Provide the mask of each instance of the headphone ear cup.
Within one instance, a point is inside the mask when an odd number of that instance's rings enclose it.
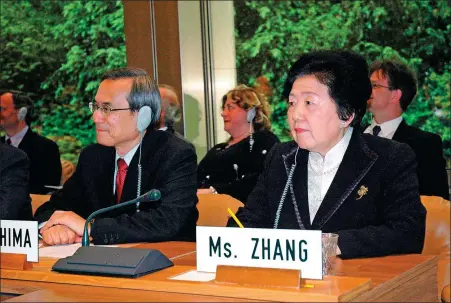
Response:
[[[257,108],[253,107],[247,111],[247,122],[251,124],[254,119],[256,115],[256,109]]]
[[[139,132],[141,132],[145,131],[150,124],[152,120],[152,111],[150,107],[148,106],[144,106],[139,110],[137,120],[137,128]]]
[[[21,121],[25,120],[26,116],[28,112],[28,111],[26,107],[21,107],[18,112],[17,116],[19,121]]]

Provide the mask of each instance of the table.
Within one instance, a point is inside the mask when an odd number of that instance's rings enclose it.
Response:
[[[169,278],[194,269],[196,264],[195,243],[183,242],[166,242],[150,244],[140,244],[135,247],[158,249],[173,261],[176,266],[135,279],[63,274],[50,271],[57,259],[41,258],[39,263],[35,263],[32,270],[23,271],[1,269],[1,293],[17,293],[22,296],[9,299],[10,302],[21,301],[35,302],[88,301],[92,302],[107,301],[134,301],[138,302],[149,301],[217,302],[248,301],[278,301],[293,302],[308,301],[335,302],[339,301],[408,302],[438,302],[436,278],[437,268],[437,260],[435,256],[414,255],[390,256],[386,257],[348,260],[338,259],[334,269],[334,276],[327,276],[322,280],[307,280],[306,283],[313,284],[315,288],[283,289],[218,284],[213,281],[201,282],[168,280]]]

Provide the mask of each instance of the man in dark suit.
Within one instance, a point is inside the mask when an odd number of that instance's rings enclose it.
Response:
[[[424,131],[408,125],[402,118],[402,114],[408,107],[416,95],[417,89],[417,85],[415,76],[412,70],[404,64],[391,60],[385,60],[383,61],[377,61],[372,64],[370,69],[372,88],[372,94],[368,102],[369,110],[373,115],[373,122],[363,131],[377,136],[395,140],[407,144],[414,150],[418,164],[417,170],[419,182],[419,190],[421,195],[427,195],[440,196],[449,200],[449,191],[446,170],[446,162],[443,155],[443,146],[441,137],[439,135]]]
[[[0,220],[32,220],[32,212],[31,201],[28,189],[28,175],[29,161],[26,154],[22,151],[18,149],[3,143],[0,143]]]
[[[160,100],[157,87],[144,70],[132,68],[125,68],[108,72],[104,76],[95,98],[95,102],[90,103],[96,130],[98,144],[88,146],[82,152],[74,175],[66,181],[63,188],[52,195],[51,199],[37,210],[35,217],[41,223],[47,221],[41,229],[43,240],[48,244],[64,244],[80,241],[87,216],[96,210],[130,200],[153,189],[158,189],[161,193],[161,199],[155,202],[143,203],[118,209],[98,216],[89,226],[89,233],[95,244],[111,244],[133,242],[154,242],[175,240],[190,241],[195,239],[195,230],[198,214],[196,207],[197,200],[196,189],[197,159],[194,149],[184,141],[169,133],[156,130],[160,114]]]
[[[8,92],[1,95],[0,100],[1,113],[0,114],[0,125],[6,132],[6,136],[1,138],[0,141],[9,144],[22,150],[27,154],[30,160],[30,193],[35,194],[45,194],[54,189],[44,187],[47,185],[59,186],[61,181],[61,174],[62,170],[59,150],[56,143],[32,131],[30,127],[31,119],[32,103],[29,97],[22,93],[18,92]]]

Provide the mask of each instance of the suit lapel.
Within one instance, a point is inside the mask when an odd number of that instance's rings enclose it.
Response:
[[[143,138],[141,154],[141,163],[142,167],[141,174],[141,195],[151,189],[147,186],[155,186],[149,183],[152,171],[155,171],[154,167],[149,167],[150,159],[152,159],[159,146],[161,145],[161,138],[168,135],[167,133],[160,131],[148,130]],[[136,151],[128,168],[123,190],[120,202],[128,201],[137,197],[138,175],[138,166],[140,154],[139,147]],[[142,186],[146,183],[147,187]],[[154,163],[155,166],[158,163]]]
[[[406,142],[410,135],[409,132],[409,127],[405,121],[403,119],[402,121],[395,132],[392,139],[399,142]]]
[[[99,208],[110,206],[115,204],[113,189],[114,176],[115,166],[115,159],[116,153],[114,148],[110,146],[107,150],[105,157],[105,159],[101,164],[99,168],[100,175],[98,179],[99,183],[96,187],[98,190],[98,198]]]
[[[357,132],[353,132],[350,142],[342,161],[334,178],[320,206],[312,224],[312,229],[321,229],[324,225],[349,196],[376,161],[378,156],[372,151],[369,148],[363,140],[361,134]]]
[[[308,201],[307,172],[308,151],[301,149],[300,148],[297,156],[296,167],[291,182],[292,186],[288,190],[283,206],[293,210],[293,215],[296,216],[296,209],[293,207],[297,207],[301,220],[301,226],[298,228],[310,229],[310,221]],[[297,147],[297,146],[291,151],[283,156],[286,172],[288,177],[293,164],[295,163],[295,158]],[[292,202],[296,200],[296,206]]]
[[[22,139],[19,145],[18,144],[18,148],[24,151],[28,154],[30,154],[30,151],[32,151],[33,146],[30,146],[32,137],[34,134],[31,129],[32,128],[29,128]]]

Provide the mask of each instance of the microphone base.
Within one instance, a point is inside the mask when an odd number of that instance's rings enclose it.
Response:
[[[158,250],[130,248],[104,247],[93,246],[82,246],[75,252],[73,256],[58,260],[52,268],[52,270],[63,273],[110,276],[136,278],[150,273],[155,272],[174,265],[171,261]]]

